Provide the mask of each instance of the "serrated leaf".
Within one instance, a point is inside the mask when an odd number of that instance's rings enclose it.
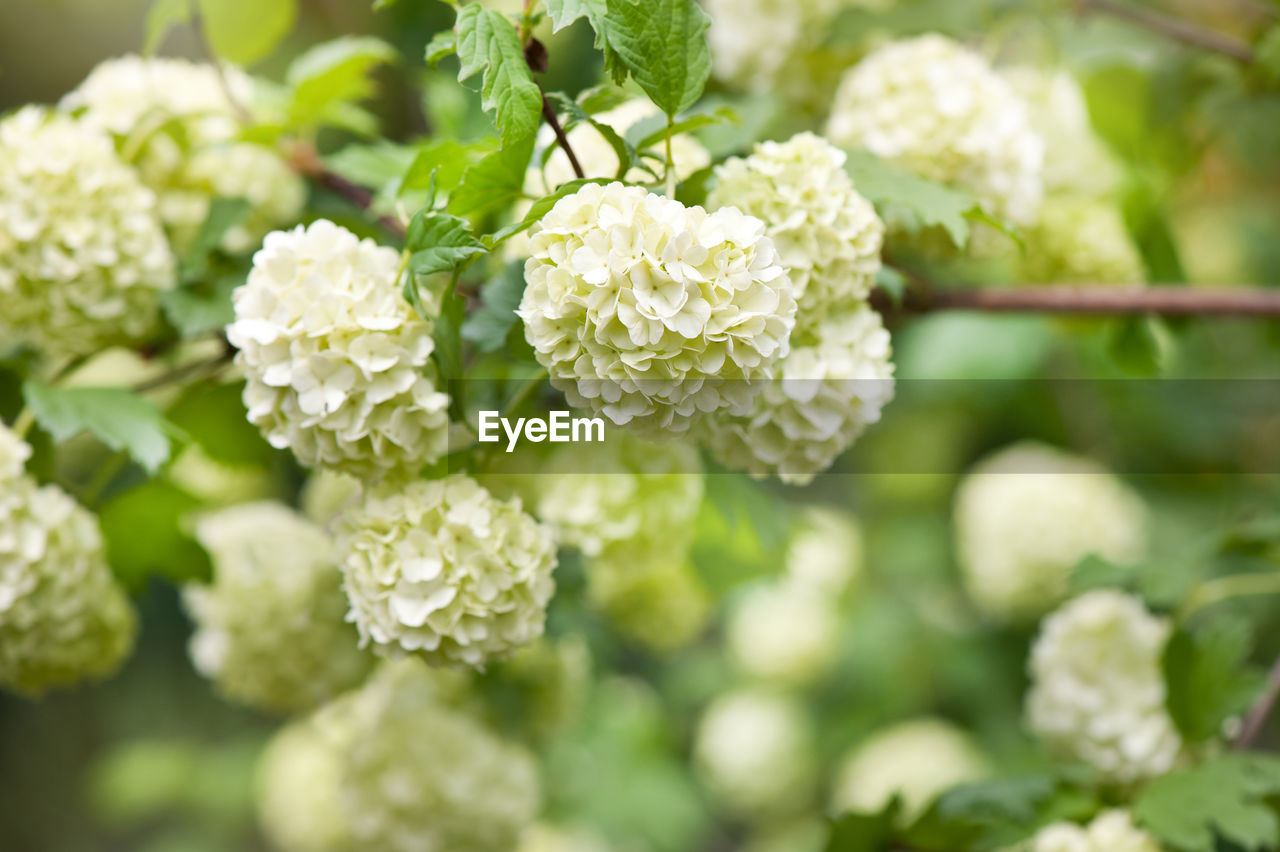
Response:
[[[218,198],[212,200],[206,217],[180,262],[180,276],[184,282],[202,277],[208,271],[210,257],[219,247],[228,231],[242,222],[251,210],[252,204],[244,198]]]
[[[465,320],[461,329],[461,338],[474,343],[481,352],[493,352],[502,348],[510,331],[518,321],[516,314],[525,289],[524,264],[518,261],[508,264],[500,274],[484,284],[480,290],[481,307]]]
[[[482,74],[481,96],[483,109],[492,113],[504,145],[534,135],[541,120],[542,94],[525,59],[519,36],[512,21],[498,12],[473,3],[460,9],[455,26],[457,51],[460,62],[458,81],[462,82],[477,74]]]
[[[1093,795],[1073,787],[1050,775],[1029,775],[994,779],[964,784],[942,793],[930,807],[904,834],[909,848],[981,850],[1009,849],[1045,825],[1059,821],[1085,821],[1098,809],[1099,803]]]
[[[235,64],[249,65],[267,56],[291,30],[297,17],[297,0],[198,0],[198,6],[206,36],[219,57]]]
[[[342,108],[349,108],[373,93],[371,72],[380,65],[394,61],[396,53],[393,47],[380,39],[369,36],[344,36],[309,48],[291,63],[285,76],[291,90],[289,121],[294,126],[306,127],[327,120]]]
[[[607,6],[606,0],[545,0],[548,14],[553,24],[553,32],[558,32],[583,17],[587,18],[595,33],[595,47],[603,52],[605,71],[616,84],[621,84],[626,78],[626,68],[608,41]]]
[[[1192,743],[1214,739],[1222,735],[1223,725],[1227,719],[1245,711],[1257,697],[1264,684],[1263,674],[1247,664],[1252,642],[1251,627],[1245,622],[1217,619],[1193,629],[1184,627],[1173,634],[1166,647],[1163,658],[1163,667],[1167,688],[1166,706],[1184,739]]]
[[[428,44],[425,50],[425,61],[429,67],[435,68],[439,62],[448,56],[453,55],[457,50],[457,44],[456,33],[451,28],[437,33]]]
[[[149,472],[153,473],[170,458],[170,435],[177,432],[154,405],[131,391],[120,388],[78,388],[56,389],[34,381],[24,383],[24,397],[38,424],[58,442],[65,441],[87,430],[111,449],[125,452]]]
[[[1157,837],[1167,848],[1184,852],[1216,852],[1218,836],[1246,850],[1274,849],[1280,842],[1280,818],[1268,800],[1280,795],[1280,757],[1260,754],[1227,754],[1212,758],[1193,768],[1174,772],[1152,781],[1133,801],[1133,811],[1138,822]]]
[[[711,20],[694,0],[608,0],[605,22],[606,40],[639,85],[657,106],[672,117],[690,108],[701,96],[711,72],[711,57],[706,35]]]
[[[153,55],[173,28],[187,23],[191,20],[192,6],[189,0],[154,0],[147,12],[143,48],[143,55]]]
[[[832,822],[825,852],[880,852],[891,847],[895,834],[895,825],[901,810],[901,800],[895,796],[884,810],[876,814],[847,813]]]
[[[459,216],[476,217],[510,205],[522,196],[525,174],[533,154],[535,138],[530,137],[518,141],[486,156],[465,171],[459,188],[450,196],[448,211]]]
[[[486,249],[470,231],[467,222],[459,217],[437,211],[424,209],[415,214],[409,226],[406,237],[406,250],[410,252],[409,269],[414,276],[421,278],[455,269],[463,262],[486,253]]]
[[[882,218],[895,221],[912,232],[929,227],[941,227],[957,247],[963,248],[969,239],[971,218],[983,215],[976,199],[964,193],[895,168],[866,151],[847,151],[846,170],[852,177],[856,190],[875,205]]]
[[[738,119],[736,112],[727,106],[721,106],[710,112],[701,112],[690,115],[674,123],[670,129],[670,135],[675,136],[687,133],[692,133],[713,126],[725,123],[736,123]],[[635,145],[636,149],[643,150],[655,147],[664,142],[668,131],[665,126],[639,140]]]

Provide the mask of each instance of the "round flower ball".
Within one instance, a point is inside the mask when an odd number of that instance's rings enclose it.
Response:
[[[1050,196],[1042,206],[1038,220],[1025,234],[1026,250],[1022,257],[1023,278],[1031,283],[1138,284],[1146,279],[1144,264],[1129,232],[1120,210],[1114,202],[1081,196]]]
[[[159,295],[176,284],[175,263],[158,218],[155,195],[142,185],[136,172],[119,159],[108,136],[83,123],[38,107],[25,107],[0,121],[0,302],[0,337],[10,343],[27,343],[51,361],[91,353],[116,344],[141,340],[156,328],[159,318]]]
[[[693,536],[693,524],[701,504],[705,488],[701,461],[694,446],[683,442],[650,443],[625,433],[615,433],[604,443],[575,446],[557,451],[548,461],[542,473],[533,478],[535,494],[534,515],[554,529],[560,543],[579,549],[586,556],[595,558],[611,546],[628,544],[638,540],[663,540],[674,552],[686,549]]]
[[[838,146],[855,146],[930,179],[958,186],[973,193],[991,214],[1022,224],[1033,222],[1041,198],[1044,143],[1032,128],[1024,102],[980,55],[943,36],[932,34],[890,43],[874,51],[846,74],[835,95],[826,135]]]
[[[879,421],[884,407],[893,399],[894,388],[891,340],[878,313],[866,306],[824,318],[809,337],[793,340],[790,352],[773,368],[774,377],[755,392],[751,409],[744,414],[723,414],[706,419],[703,434],[713,456],[728,468],[745,471],[759,479],[773,474],[788,484],[804,485],[829,468],[869,426]]]
[[[952,723],[939,719],[925,718],[903,722],[874,734],[845,757],[837,771],[832,794],[832,807],[835,812],[879,813],[896,795],[902,803],[902,820],[908,823],[924,812],[937,797],[950,788],[984,778],[991,771],[987,760],[970,736]]]
[[[357,632],[344,618],[347,608],[331,539],[322,529],[282,505],[270,502],[240,504],[199,518],[195,526],[195,537],[211,556],[215,570],[212,584],[189,584],[184,590],[184,602],[196,626],[188,647],[195,667],[230,699],[269,711],[288,712],[313,707],[357,685],[370,669],[371,657],[359,649]]]
[[[1105,810],[1085,826],[1068,823],[1054,823],[1042,829],[1029,841],[1018,848],[1024,852],[1163,852],[1162,847],[1155,837],[1135,826],[1130,812],[1120,809]]]
[[[607,616],[619,634],[655,652],[669,653],[686,647],[698,639],[707,628],[712,612],[712,604],[709,592],[689,562],[687,551],[672,549],[667,542],[637,541],[609,548],[599,556],[588,559],[585,566],[588,602]]]
[[[534,229],[525,274],[527,284],[518,313],[537,358],[573,406],[597,412],[645,437],[684,433],[705,413],[720,411],[746,413],[758,383],[767,378],[774,363],[786,353],[796,311],[790,282],[762,222],[730,208],[713,213],[615,182],[606,186],[588,185],[559,201]]]
[[[840,596],[855,584],[863,571],[865,555],[862,530],[856,520],[846,512],[822,505],[810,505],[801,510],[794,530],[788,542],[785,563],[786,576],[793,582],[818,590],[830,596]]]
[[[431,323],[417,315],[402,294],[397,277],[399,254],[323,219],[291,231],[271,233],[255,257],[246,283],[233,292],[235,319],[227,328],[227,338],[237,349],[236,362],[247,378],[244,399],[250,421],[259,427],[273,447],[289,448],[305,466],[330,468],[373,479],[392,471],[411,471],[444,455],[448,444],[448,396],[436,389]]]
[[[1032,684],[1025,703],[1029,728],[1053,751],[1066,758],[1088,764],[1110,782],[1127,784],[1160,775],[1172,769],[1182,750],[1180,737],[1165,707],[1166,689],[1161,660],[1171,629],[1167,620],[1150,614],[1138,598],[1115,590],[1102,589],[1083,594],[1045,619],[1031,652],[1029,667]]]
[[[371,643],[379,654],[394,657],[412,653],[434,664],[478,667],[493,659],[504,657],[543,634],[546,610],[554,590],[555,549],[551,532],[523,511],[519,500],[499,501],[472,479],[458,475],[443,480],[410,482],[402,488],[386,488],[369,493],[361,504],[347,512],[338,523],[338,550],[350,607],[349,618],[355,621],[363,643]]]
[[[715,183],[707,202],[709,210],[732,206],[767,223],[767,232],[791,278],[797,306],[796,335],[817,328],[831,313],[855,308],[868,298],[880,266],[884,227],[871,204],[856,191],[844,167],[846,154],[819,136],[805,132],[783,143],[769,141],[758,144],[749,158],[733,158],[715,169]]]
[[[708,707],[699,724],[694,745],[695,764],[700,777],[718,803],[732,813],[755,820],[788,815],[805,807],[814,789],[814,757],[812,751],[812,734],[802,706],[790,697],[764,690],[742,690],[719,697]]]
[[[727,642],[730,659],[741,672],[758,679],[798,685],[811,682],[831,669],[838,651],[840,620],[835,601],[826,591],[791,580],[763,583],[748,591],[732,610],[727,626]]]
[[[31,451],[23,441],[0,424],[0,687],[35,696],[52,687],[67,686],[88,679],[101,679],[114,673],[133,649],[138,619],[125,593],[110,572],[97,519],[54,485],[40,487],[23,470]]]
[[[1006,448],[978,464],[962,482],[955,497],[954,519],[958,560],[969,596],[987,616],[997,621],[1027,622],[1039,617],[1066,598],[1072,569],[1090,554],[1118,563],[1138,561],[1146,552],[1146,509],[1139,495],[1096,463],[1042,445],[1022,443]]]

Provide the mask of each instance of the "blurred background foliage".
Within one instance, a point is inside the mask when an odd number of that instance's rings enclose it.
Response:
[[[1276,422],[1245,415],[1280,375],[1280,323],[1242,320],[1091,320],[939,314],[893,320],[900,397],[839,467],[802,494],[802,501],[846,507],[865,530],[864,571],[842,607],[838,661],[803,693],[824,781],[808,812],[820,813],[836,763],[845,751],[885,724],[925,714],[951,719],[973,732],[993,764],[1013,773],[1047,766],[1020,726],[1028,630],[985,627],[959,588],[950,509],[958,476],[977,459],[1017,439],[1035,438],[1101,459],[1139,488],[1153,509],[1153,564],[1170,577],[1231,573],[1248,561],[1277,571],[1276,553],[1237,531],[1280,514]],[[161,852],[265,849],[253,813],[254,761],[277,721],[221,702],[192,670],[185,651],[189,627],[170,582],[207,574],[207,558],[186,533],[181,518],[198,508],[266,495],[296,502],[304,473],[245,424],[236,386],[201,383],[174,398],[169,417],[196,442],[162,478],[125,475],[103,496],[101,515],[114,568],[137,595],[144,616],[141,646],[119,678],[31,702],[0,695],[0,846],[19,852],[116,849]],[[1180,46],[1119,20],[1074,14],[1067,3],[1048,0],[904,0],[885,11],[849,10],[833,26],[826,48],[851,60],[885,37],[939,30],[976,43],[990,56],[1066,65],[1082,80],[1093,125],[1123,166],[1123,210],[1151,282],[1280,286],[1280,72]],[[695,565],[715,600],[717,614],[705,639],[678,654],[652,653],[620,637],[582,604],[582,586],[572,561],[562,566],[548,632],[587,638],[596,672],[581,719],[544,748],[550,819],[590,824],[626,850],[745,849],[746,827],[717,808],[689,769],[696,720],[712,697],[743,683],[722,643],[723,616],[757,579],[778,570],[797,501],[785,488],[714,473],[694,544]],[[287,39],[251,70],[276,80],[301,49],[344,33],[372,33],[395,45],[401,60],[378,72],[379,96],[373,104],[386,138],[403,144],[433,133],[465,140],[488,133],[489,123],[447,70],[429,71],[420,60],[425,44],[453,19],[447,6],[432,0],[402,0],[375,14],[363,0],[304,0]],[[0,5],[0,112],[27,102],[55,102],[103,59],[140,48],[148,0],[5,0]],[[770,97],[711,91],[742,114],[740,125],[708,131],[704,141],[719,154],[741,151],[756,137],[785,134],[797,118]],[[1280,20],[1280,6],[1265,0],[1170,0],[1159,7],[1248,40]],[[575,93],[595,83],[599,62],[584,21],[551,39],[546,89]],[[104,450],[87,440],[69,446],[42,475],[89,489]],[[1280,647],[1280,601],[1261,598],[1223,604],[1229,615],[1260,626],[1259,648]],[[309,210],[368,234],[371,226],[342,201],[317,190]],[[367,147],[348,170],[404,169],[403,152],[388,146],[383,162]],[[21,403],[12,373],[0,373],[0,413],[11,418]],[[993,284],[991,269],[946,268],[950,285]],[[192,34],[179,29],[164,43],[164,53],[199,57]],[[357,139],[327,131],[320,149],[333,154]],[[783,840],[772,850],[811,848]]]

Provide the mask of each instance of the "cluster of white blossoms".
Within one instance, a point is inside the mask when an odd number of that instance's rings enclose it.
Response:
[[[839,596],[856,584],[864,569],[865,556],[862,531],[855,519],[846,512],[820,505],[810,505],[801,510],[795,529],[788,543],[785,564],[786,576],[790,581],[802,583],[823,592],[829,596]]]
[[[734,814],[755,819],[784,815],[804,806],[813,790],[815,769],[811,729],[802,704],[787,695],[750,688],[718,697],[707,709],[699,723],[694,748],[696,767],[703,781],[719,803]]]
[[[909,822],[922,814],[938,795],[953,787],[984,778],[991,772],[988,761],[971,737],[952,723],[939,719],[925,718],[900,723],[875,734],[846,756],[837,771],[832,794],[833,812],[878,813],[896,796],[901,799],[903,820]]]
[[[1171,628],[1167,620],[1150,614],[1139,599],[1124,593],[1106,589],[1089,592],[1067,603],[1044,621],[1030,657],[1031,688],[1025,701],[1029,728],[1052,750],[1068,758],[1086,763],[1111,782],[1126,784],[1163,774],[1173,768],[1182,750],[1179,734],[1165,707],[1166,688],[1161,661]]]
[[[50,359],[87,354],[117,343],[140,339],[153,330],[159,318],[159,294],[176,284],[175,263],[157,215],[155,195],[141,183],[135,171],[119,159],[108,136],[83,123],[38,107],[25,107],[0,122],[0,302],[0,336],[7,342],[28,342]]]
[[[1135,826],[1130,813],[1124,810],[1114,809],[1102,812],[1085,827],[1069,823],[1054,823],[1042,829],[1029,841],[1018,848],[1018,852],[1163,852],[1162,847],[1155,837]]]
[[[782,264],[788,269],[798,307],[795,334],[800,335],[816,328],[832,311],[842,311],[868,298],[880,268],[884,226],[872,205],[856,191],[844,166],[846,154],[813,133],[802,133],[783,143],[763,141],[748,158],[733,158],[715,169],[715,184],[708,197],[708,209],[732,206],[765,222]]]
[[[1027,250],[1023,258],[1022,267],[1026,280],[1033,283],[1098,283],[1131,284],[1143,281],[1146,275],[1142,260],[1125,224],[1122,213],[1115,203],[1107,200],[1075,195],[1048,196],[1041,208],[1038,220],[1026,233]]]
[[[160,215],[176,244],[185,245],[198,232],[215,197],[245,198],[254,205],[247,219],[223,237],[223,248],[234,253],[247,250],[272,228],[298,217],[305,201],[305,183],[271,147],[237,141],[241,131],[237,107],[253,104],[255,89],[252,79],[237,69],[168,58],[150,58],[128,55],[98,64],[80,86],[62,99],[61,108],[79,113],[85,122],[112,135],[139,171],[145,184],[158,194]]]
[[[16,435],[0,424],[0,687],[37,695],[52,687],[69,685],[84,679],[105,677],[116,671],[133,647],[137,630],[136,615],[125,593],[110,572],[96,518],[54,485],[41,487],[23,471],[32,449]]]
[[[705,414],[718,411],[746,413],[758,383],[767,378],[775,361],[786,354],[796,311],[790,281],[760,221],[730,208],[711,213],[619,183],[586,186],[558,202],[531,233],[531,256],[524,268],[527,284],[518,313],[539,362],[548,369],[552,384],[565,393],[571,405],[601,413],[617,424],[653,436],[684,432]]]
[[[818,324],[805,341],[793,343],[790,352],[773,370],[773,378],[755,393],[750,412],[740,415],[721,415],[707,419],[703,435],[709,449],[722,464],[761,477],[774,474],[787,483],[802,485],[830,467],[869,426],[879,421],[884,407],[892,400],[895,390],[890,336],[879,314],[866,305],[833,315]]]
[[[808,33],[834,16],[847,0],[716,0],[705,0],[704,5],[711,19],[708,40],[713,60],[713,70],[717,78],[734,86],[748,91],[767,93],[777,89],[783,70],[791,64],[797,51],[802,49]]]
[[[535,760],[523,749],[502,739],[484,726],[445,704],[429,671],[411,663],[390,666],[359,691],[343,697],[280,732],[264,754],[259,770],[259,814],[268,837],[284,852],[347,852],[352,849],[375,849],[390,852],[491,852],[515,848],[537,811],[541,798]]]
[[[279,503],[245,503],[200,517],[195,524],[195,537],[209,553],[215,569],[212,584],[189,584],[184,590],[184,602],[196,626],[188,648],[197,671],[214,681],[226,697],[260,708],[283,713],[313,707],[357,685],[370,669],[371,657],[357,647],[357,631],[345,621],[347,607],[331,539],[323,530]]]
[[[1006,80],[1000,77],[980,55],[941,35],[927,35],[891,43],[873,52],[847,73],[835,95],[826,134],[839,146],[857,146],[930,179],[952,184],[974,193],[989,213],[1021,224],[1033,221],[1042,196],[1043,141],[1032,128],[1025,104]]]
[[[1030,622],[1065,599],[1071,572],[1080,561],[1091,554],[1120,564],[1140,560],[1146,551],[1146,508],[1138,494],[1094,462],[1037,444],[1019,444],[1002,450],[977,465],[957,490],[954,512],[956,544],[965,587],[973,601],[992,619]]]
[[[458,475],[442,480],[418,480],[396,489],[371,490],[362,503],[343,516],[338,525],[338,550],[353,619],[364,643],[372,642],[376,651],[390,657],[413,653],[434,664],[476,666],[507,655],[543,634],[546,610],[554,590],[555,554],[552,533],[523,511],[519,500],[500,501],[470,478]]]
[[[259,427],[275,448],[289,447],[303,465],[329,467],[370,478],[428,463],[446,453],[448,442],[448,396],[436,389],[433,354],[432,324],[418,316],[402,294],[397,277],[400,253],[360,238],[330,221],[323,220],[267,236],[245,284],[234,292],[235,321],[227,327],[227,338],[239,350],[235,360],[247,378],[244,394],[249,420]]]
[[[755,678],[799,685],[810,682],[829,671],[836,658],[841,621],[832,597],[821,589],[791,580],[761,584],[749,590],[733,609],[727,625],[726,638],[730,658],[740,671]]]

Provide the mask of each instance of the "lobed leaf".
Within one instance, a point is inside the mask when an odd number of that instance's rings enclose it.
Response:
[[[694,0],[608,0],[605,20],[606,40],[639,85],[657,106],[672,117],[691,107],[701,96],[711,72],[711,57],[706,35],[711,20]]]
[[[512,21],[498,12],[472,3],[459,11],[455,26],[456,48],[461,65],[457,79],[462,82],[477,74],[482,74],[481,96],[483,109],[492,113],[504,145],[534,135],[541,120],[542,94],[526,61],[519,36]]]
[[[86,431],[114,450],[122,451],[152,474],[169,459],[171,453],[170,436],[178,431],[154,405],[131,391],[121,388],[99,387],[56,389],[35,381],[27,381],[23,388],[25,401],[39,425],[60,443]]]

